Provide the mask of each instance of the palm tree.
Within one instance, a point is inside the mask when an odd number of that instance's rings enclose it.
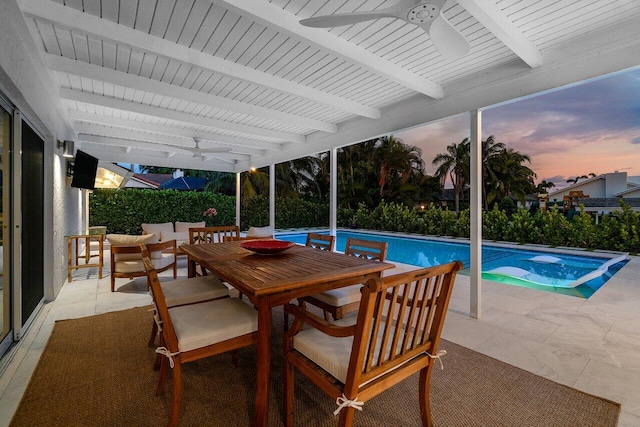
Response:
[[[282,197],[297,198],[301,195],[308,195],[312,197],[322,198],[322,194],[319,187],[315,182],[317,171],[319,169],[320,161],[319,157],[313,155],[284,162],[276,165],[275,171],[276,175],[276,188],[278,197]]]
[[[493,164],[501,151],[505,148],[505,144],[500,142],[496,142],[494,136],[492,135],[482,142],[482,171],[483,183],[482,188],[485,211],[489,209],[489,199],[488,195],[492,187],[496,186],[498,179],[493,168]]]
[[[575,178],[571,178],[566,180],[567,183],[573,184],[577,184],[579,180],[584,179],[586,179],[597,176],[595,173],[592,172],[587,175],[576,176]]]
[[[407,183],[411,177],[414,170],[424,170],[424,163],[421,157],[422,152],[420,148],[405,144],[402,140],[394,138],[393,136],[385,136],[378,140],[374,158],[378,172],[378,177],[379,193],[380,197],[389,196],[393,196],[393,189],[397,189]],[[388,182],[395,184],[392,188],[385,191],[385,187]]]
[[[450,179],[454,187],[455,207],[457,213],[459,210],[459,200],[463,192],[464,186],[468,181],[469,171],[469,163],[470,143],[469,138],[465,138],[460,144],[452,144],[446,147],[447,152],[438,154],[433,160],[432,164],[438,166],[434,177],[439,179],[441,184],[444,185],[447,179]]]
[[[492,194],[493,198],[499,197],[504,198],[512,195],[523,201],[526,194],[533,192],[535,188],[533,181],[536,175],[534,171],[522,163],[531,161],[529,156],[518,152],[510,148],[505,148],[496,155],[492,163],[492,167],[497,180],[497,184],[492,190]]]
[[[545,180],[542,180],[536,187],[536,192],[539,193],[547,193],[547,190],[551,188],[555,187],[555,184],[553,182],[549,182]]]
[[[244,207],[248,206],[249,200],[258,195],[268,194],[269,188],[269,183],[268,168],[260,168],[262,169],[253,170],[241,173],[241,181],[240,185],[241,189],[241,202]]]

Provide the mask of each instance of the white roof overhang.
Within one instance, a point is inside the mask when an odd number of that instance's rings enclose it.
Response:
[[[235,172],[297,158],[424,124],[465,112],[504,103],[640,66],[640,1],[616,0],[532,2],[513,0],[448,0],[442,12],[467,40],[472,50],[462,58],[451,62],[438,54],[426,32],[401,20],[387,18],[330,29],[312,29],[298,24],[300,19],[330,13],[380,9],[395,3],[386,0],[310,2],[298,0],[86,0],[82,1],[18,0],[43,64],[52,75],[51,95],[59,98],[70,125],[77,134],[76,146],[104,161]]]

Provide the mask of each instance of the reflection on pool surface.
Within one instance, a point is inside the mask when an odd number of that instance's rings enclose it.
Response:
[[[500,247],[484,244],[482,251],[483,264],[482,269],[484,279],[515,285],[585,298],[588,298],[621,268],[627,263],[625,256],[614,259],[600,257]],[[470,264],[470,248],[468,243],[454,242],[407,237],[397,237],[384,234],[366,232],[337,231],[336,251],[344,251],[348,237],[362,238],[379,241],[386,241],[389,245],[387,260],[425,267],[461,260],[467,269]],[[276,238],[304,244],[306,239],[306,233],[282,233]]]

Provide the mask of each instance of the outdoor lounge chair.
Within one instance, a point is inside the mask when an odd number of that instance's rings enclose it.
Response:
[[[339,405],[337,410],[340,426],[351,426],[355,407],[362,408],[365,402],[415,373],[420,372],[419,399],[422,422],[424,426],[432,426],[429,392],[434,359],[440,357],[438,350],[440,336],[456,273],[462,266],[460,261],[401,274],[368,280],[364,286],[356,323],[349,317],[333,323],[316,316],[299,306],[289,304],[285,305],[285,312],[295,316],[293,326],[284,336],[284,425],[290,427],[294,425],[294,369],[306,376]],[[304,323],[311,327],[303,330]]]
[[[161,358],[159,378],[155,394],[159,394],[163,391],[168,369],[172,367],[173,377],[173,390],[169,426],[176,426],[179,419],[182,391],[182,364],[238,349],[256,343],[257,339],[258,316],[254,308],[244,303],[237,298],[226,298],[184,306],[168,308],[163,290],[150,258],[145,256],[143,259],[156,311],[162,326],[160,345],[156,352],[166,357]],[[236,355],[234,362],[238,363]]]
[[[361,291],[362,285],[358,284],[323,292],[309,296],[297,299],[301,305],[308,303],[323,309],[325,313],[325,320],[327,317],[327,313],[331,313],[335,321],[342,318],[346,314],[357,310],[360,303]],[[386,242],[373,241],[361,239],[348,238],[344,254],[348,255],[372,259],[379,261],[385,261],[388,247]]]
[[[173,278],[177,279],[176,244],[175,239],[157,243],[156,235],[152,234],[139,236],[133,235],[110,234],[106,236],[110,244],[111,293],[115,291],[115,278],[124,278],[145,277],[146,273],[139,244],[146,244],[151,254],[151,261],[158,272],[161,272],[173,269]]]

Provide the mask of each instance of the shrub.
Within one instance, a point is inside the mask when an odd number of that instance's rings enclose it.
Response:
[[[532,217],[537,220],[538,226],[539,239],[538,243],[554,246],[563,246],[567,244],[570,231],[570,226],[569,222],[563,214],[554,206],[552,208],[543,213],[537,212]]]
[[[504,240],[506,231],[509,224],[509,218],[505,211],[499,209],[497,204],[494,204],[493,209],[483,213],[483,238],[490,240]]]
[[[512,217],[508,227],[505,231],[505,239],[509,241],[517,242],[522,244],[527,243],[538,243],[539,239],[539,233],[537,227],[537,225],[529,211],[521,207]]]
[[[569,232],[567,238],[567,245],[574,247],[579,247],[591,249],[597,248],[597,227],[593,217],[584,211],[584,206],[582,205],[579,214],[574,216],[569,223]]]

